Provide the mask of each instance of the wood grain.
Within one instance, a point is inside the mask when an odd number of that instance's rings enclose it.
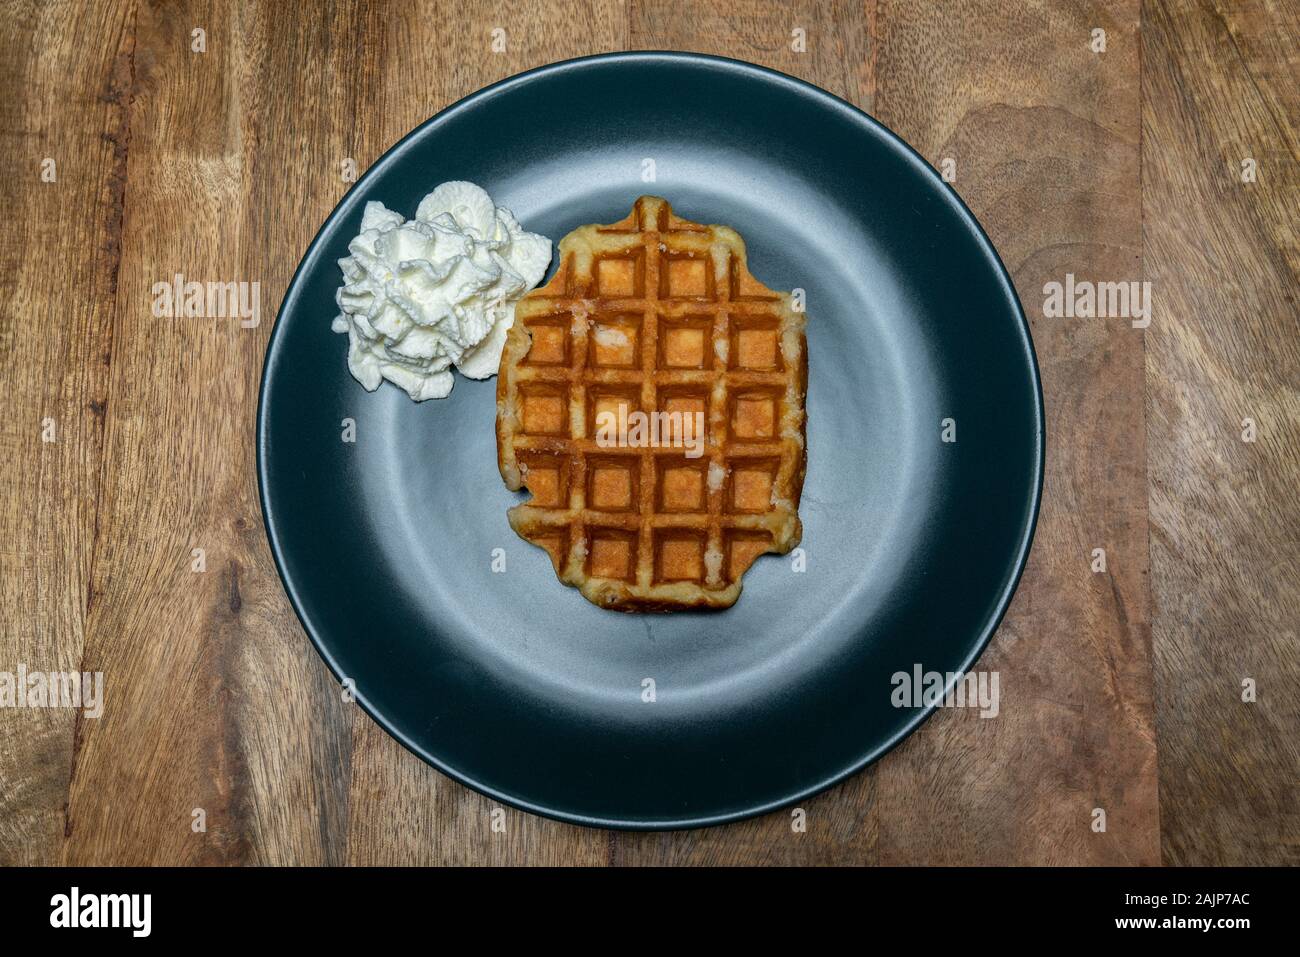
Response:
[[[673,863],[1160,863],[1298,862],[1297,743],[1300,365],[1297,300],[1297,13],[1283,3],[950,3],[606,0],[409,6],[346,2],[294,9],[255,0],[242,3],[18,3],[0,13],[0,116],[12,167],[0,188],[13,223],[0,245],[0,342],[11,409],[0,427],[0,668],[104,671],[109,705],[97,721],[68,710],[0,709],[0,863]],[[742,57],[806,78],[874,113],[933,162],[956,161],[955,187],[991,234],[1022,296],[1042,366],[1050,435],[1044,505],[1032,559],[1010,613],[980,665],[1001,674],[1000,717],[942,711],[882,763],[804,804],[805,832],[784,812],[710,831],[641,835],[582,830],[501,808],[422,765],[347,701],[307,642],[282,592],[261,527],[253,465],[253,420],[261,363],[274,315],[301,251],[347,187],[344,160],[362,170],[415,124],[479,86],[548,61],[620,48],[679,48]],[[1157,300],[1153,325],[1043,317],[1043,284],[1069,273],[1088,280],[1151,279]],[[261,283],[261,322],[154,317],[152,286],[173,277]],[[1236,175],[1243,156],[1259,159],[1259,180],[1247,186]],[[1259,701],[1239,702],[1244,677],[1257,679]],[[1092,548],[1106,549],[1107,573],[1090,571]],[[1242,418],[1258,422],[1257,442],[1240,441]],[[41,182],[43,158],[56,159],[58,181]],[[1106,30],[1106,52],[1090,50],[1092,29]],[[1091,829],[1094,807],[1107,811],[1106,832]],[[47,417],[58,440],[40,440]]]
[[[1300,7],[1283,3],[1151,4],[1144,6],[1144,260],[1159,304],[1147,350],[1152,569],[1164,855],[1168,864],[1300,864],[1300,474],[1300,244],[1296,231],[1300,168]],[[1242,182],[1242,162],[1249,157],[1258,163],[1254,182]],[[1257,701],[1241,700],[1247,678],[1258,684]],[[1257,426],[1255,442],[1242,441],[1246,418]]]
[[[90,585],[98,527],[97,502],[100,494],[124,198],[130,51],[134,41],[131,11],[104,4],[75,14],[82,36],[67,30],[77,5],[31,2],[0,16],[0,58],[4,79],[0,118],[10,167],[0,186],[9,225],[0,241],[0,342],[8,404],[0,439],[0,670],[82,670],[86,611],[95,597]],[[81,725],[72,710],[0,710],[0,864],[43,863],[56,858],[64,838],[66,800]],[[53,181],[42,181],[42,163],[53,160]]]
[[[876,114],[938,167],[946,157],[955,161],[955,187],[988,231],[1019,292],[1034,338],[1045,394],[1048,443],[1043,502],[1030,563],[1006,620],[978,667],[999,672],[1003,704],[997,720],[983,720],[971,712],[942,712],[880,769],[882,861],[936,863],[1158,864],[1159,860],[1156,762],[1149,658],[1142,336],[1126,319],[1050,319],[1043,316],[1044,284],[1074,275],[1091,281],[1141,279],[1140,234],[1138,9],[1135,2],[1063,3],[1022,3],[1011,14],[1003,4],[897,5],[881,11]],[[1108,571],[1096,575],[1089,566],[1093,548],[1105,549]],[[1092,30],[1105,30],[1106,52],[1092,52]],[[1106,812],[1106,831],[1093,830],[1094,808]]]
[[[63,856],[68,863],[162,863],[327,862],[326,828],[343,820],[347,727],[336,695],[330,695],[279,590],[259,524],[249,423],[256,401],[258,370],[270,323],[244,329],[237,320],[154,317],[152,286],[179,273],[188,279],[263,282],[270,309],[289,278],[287,263],[266,271],[258,257],[282,242],[307,242],[315,212],[299,202],[329,203],[326,169],[313,176],[299,146],[261,110],[288,108],[257,79],[272,51],[255,10],[246,7],[227,19],[219,6],[140,6],[135,14],[127,169],[127,209],[122,231],[106,465],[93,582],[96,599],[87,616],[86,667],[104,672],[112,700],[101,721],[86,722],[70,790]],[[259,204],[292,156],[299,189],[277,189],[277,210],[270,216]],[[346,75],[331,78],[320,73],[301,82],[342,92]],[[276,138],[281,159],[264,169],[267,138]],[[191,49],[194,29],[206,31],[205,52]],[[203,812],[205,831],[192,827],[195,810]],[[202,571],[193,566],[195,548],[204,551]],[[331,138],[324,123],[311,135]]]

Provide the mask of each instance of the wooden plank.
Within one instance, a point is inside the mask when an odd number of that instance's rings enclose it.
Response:
[[[1045,391],[1048,437],[1043,505],[1031,560],[1008,615],[978,667],[1000,674],[1001,708],[997,718],[984,720],[970,710],[942,712],[879,766],[877,790],[882,864],[1154,864],[1159,862],[1156,762],[1149,653],[1142,333],[1126,319],[1048,319],[1043,316],[1044,285],[1072,274],[1091,281],[1140,280],[1139,103],[1139,10],[1132,0],[1072,4],[967,2],[938,5],[891,5],[880,12],[876,115],[938,167],[946,157],[955,160],[955,188],[986,228],[1012,276],[1031,324]],[[1090,571],[1091,552],[1106,549],[1107,573]],[[1106,52],[1093,52],[1089,41],[1095,28],[1105,30]],[[1106,812],[1106,832],[1091,829],[1096,807]]]
[[[261,361],[276,309],[297,255],[343,190],[338,163],[360,141],[362,162],[379,149],[362,117],[335,105],[375,94],[351,44],[331,44],[326,37],[366,35],[378,16],[343,5],[299,35],[275,7],[192,5],[140,9],[134,51],[125,221],[117,305],[119,315],[99,550],[93,570],[97,599],[88,624],[86,661],[106,672],[110,693],[103,720],[86,731],[71,786],[66,859],[73,863],[331,863],[343,859],[350,715],[294,618],[276,576],[260,523],[254,468],[253,420]],[[195,281],[260,282],[261,317],[254,327],[230,318],[155,318],[154,285],[178,274]],[[195,51],[194,29],[204,29],[205,51]],[[202,810],[206,830],[195,830],[194,810]],[[195,570],[194,549],[203,549],[203,571]]]
[[[705,4],[687,0],[631,0],[629,49],[661,49],[689,51],[746,60],[805,79],[869,111],[875,94],[873,23],[876,16],[876,0],[816,2],[783,2],[779,0],[732,0],[725,4]]]
[[[1170,864],[1300,864],[1300,656],[1300,478],[1300,247],[1295,230],[1300,188],[1300,7],[1252,0],[1233,4],[1144,3],[1144,257],[1159,309],[1147,336],[1151,534],[1154,640],[1161,750],[1160,785],[1165,861]],[[1257,683],[1257,701],[1243,702],[1243,681]],[[1257,162],[1253,183],[1241,179],[1246,158]],[[1246,418],[1255,423],[1255,442],[1243,441]]]
[[[98,527],[96,503],[100,485],[123,203],[132,11],[129,5],[32,3],[10,6],[0,20],[0,124],[10,167],[0,183],[7,224],[0,242],[0,340],[8,409],[0,428],[0,671],[81,671],[85,614],[97,597],[90,587],[90,569]],[[18,709],[0,708],[0,865],[49,863],[58,859],[64,835],[67,786],[74,762],[74,741],[93,720],[72,709]]]

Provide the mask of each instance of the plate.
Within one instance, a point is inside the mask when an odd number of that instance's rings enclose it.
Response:
[[[313,643],[338,679],[351,679],[360,705],[403,745],[450,776],[500,801],[531,812],[591,826],[661,829],[714,825],[790,805],[853,773],[894,747],[935,709],[923,700],[899,700],[900,674],[969,671],[1003,615],[1028,556],[1042,487],[1043,400],[1027,324],[1005,269],[971,212],[912,149],[865,113],[805,82],[746,63],[678,52],[594,56],[546,66],[487,87],[434,116],[387,152],[340,202],[307,250],[286,294],[266,355],[257,424],[258,472],[266,530],[286,591]],[[632,616],[599,609],[557,581],[546,554],[514,536],[505,511],[522,497],[506,490],[495,466],[494,383],[458,379],[450,398],[416,404],[390,383],[369,395],[347,374],[346,338],[331,332],[338,267],[369,199],[409,216],[432,186],[451,178],[478,182],[530,230],[558,240],[577,225],[621,219],[641,193],[664,195],[686,219],[731,225],[746,239],[752,273],[771,288],[805,290],[810,374],[802,545],[789,556],[763,556],[747,573],[739,602],[726,612]]]

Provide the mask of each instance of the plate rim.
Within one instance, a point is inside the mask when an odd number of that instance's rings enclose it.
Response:
[[[1033,385],[1035,432],[1032,504],[1014,561],[1015,569],[997,600],[997,606],[955,674],[964,676],[980,658],[1003,620],[1026,569],[1041,511],[1046,455],[1046,416],[1040,369],[1027,317],[1006,267],[986,231],[962,198],[909,143],[856,105],[808,81],[768,67],[734,58],[676,50],[611,51],[552,62],[503,78],[458,99],[414,127],[378,157],[333,206],[302,255],[285,290],[263,357],[255,424],[255,459],[262,523],[280,582],[300,625],[336,680],[345,678],[317,628],[304,615],[298,592],[285,571],[280,540],[268,496],[267,435],[267,395],[271,372],[282,348],[281,321],[300,296],[300,281],[306,267],[318,258],[324,235],[345,208],[350,208],[374,177],[426,131],[476,103],[542,76],[600,63],[654,63],[702,65],[782,85],[832,107],[882,136],[908,163],[939,186],[959,217],[967,223],[990,262],[1017,319]],[[640,831],[690,830],[730,823],[779,811],[828,789],[875,763],[903,742],[938,710],[938,703],[923,706],[892,735],[831,775],[782,797],[729,812],[658,820],[600,817],[542,805],[485,784],[449,765],[401,732],[355,688],[355,701],[386,733],[423,762],[474,791],[519,810],[564,823],[607,830]],[[960,678],[945,683],[943,699]]]

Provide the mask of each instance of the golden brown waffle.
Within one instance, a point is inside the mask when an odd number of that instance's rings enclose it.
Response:
[[[769,290],[748,273],[744,241],[733,229],[679,219],[661,197],[642,196],[627,218],[611,225],[582,225],[559,242],[560,264],[554,279],[520,301],[503,351],[497,390],[499,470],[511,491],[527,486],[532,498],[508,511],[509,523],[521,537],[548,550],[559,578],[599,606],[623,610],[664,611],[733,605],[740,593],[742,576],[760,553],[786,553],[801,540],[797,510],[805,472],[805,400],[807,368],[803,313],[794,311],[790,295]],[[661,414],[658,444],[637,447],[636,412]],[[689,426],[701,412],[707,430],[700,457],[690,458]],[[629,428],[599,431],[597,417],[622,406]]]

